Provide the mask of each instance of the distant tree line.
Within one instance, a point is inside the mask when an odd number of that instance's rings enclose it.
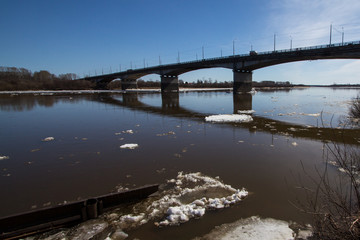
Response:
[[[0,91],[29,90],[72,90],[91,89],[95,89],[99,87],[94,83],[84,80],[74,80],[79,78],[76,74],[71,73],[56,75],[44,70],[32,73],[31,71],[24,68],[8,67],[0,67]],[[233,88],[233,82],[231,81],[218,82],[217,80],[208,79],[204,79],[199,79],[195,82],[184,82],[183,80],[179,80],[179,87],[184,88]],[[267,81],[257,82],[253,81],[253,87],[292,87],[293,85],[288,82],[283,82]],[[150,80],[146,81],[140,78],[137,82],[138,88],[160,88],[161,84],[160,80]],[[108,89],[121,89],[121,81],[115,80],[104,86]]]
[[[264,87],[292,87],[295,86],[288,81],[283,82],[279,81],[275,82],[276,81],[263,81],[259,82],[253,81],[252,85],[254,86],[252,87],[261,87],[259,88]]]
[[[24,68],[8,67],[0,67],[0,91],[27,90],[69,90],[88,89],[92,89],[94,86],[94,84],[88,81],[74,81],[75,78],[76,80],[78,75],[71,73],[56,75],[44,70],[32,73],[30,70]]]

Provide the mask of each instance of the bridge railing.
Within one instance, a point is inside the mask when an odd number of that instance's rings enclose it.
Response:
[[[125,71],[120,72],[116,73],[101,75],[102,76],[111,76],[116,75],[120,73],[121,74],[141,72],[145,70],[157,69],[160,67],[169,67],[179,65],[184,65],[189,64],[200,63],[206,61],[215,61],[244,57],[250,56],[250,52],[245,54],[229,55],[230,56],[221,57],[209,58],[197,60],[181,62],[177,63],[165,64],[158,65],[145,68],[133,69],[128,69]],[[305,47],[301,47],[295,48],[270,51],[259,52],[255,54],[257,55],[267,55],[276,53],[293,52],[297,52],[307,50],[323,49],[327,48],[344,46],[359,45],[360,41],[352,41],[350,42],[339,43],[331,44],[320,45]],[[89,77],[91,78],[95,78],[99,76],[92,76],[94,77]]]
[[[255,54],[258,55],[267,55],[275,53],[291,52],[295,52],[307,50],[323,49],[325,48],[336,47],[345,46],[356,45],[360,44],[360,41],[352,41],[350,42],[339,43],[331,44],[320,45],[305,47],[301,47],[295,48],[270,51],[259,52]],[[186,64],[199,63],[205,61],[212,61],[228,59],[242,57],[250,56],[250,52],[245,54],[241,54],[233,55],[222,57],[209,58],[197,60],[181,62],[179,63],[166,64],[155,66],[153,67],[157,67],[162,66],[160,67],[172,66],[182,64]]]

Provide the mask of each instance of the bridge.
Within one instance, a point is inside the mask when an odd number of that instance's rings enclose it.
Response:
[[[240,93],[249,92],[252,87],[252,74],[254,70],[275,65],[292,62],[310,60],[333,59],[360,59],[360,41],[354,42],[350,42],[335,44],[321,45],[309,47],[297,48],[257,53],[258,52],[252,51],[248,54],[225,56],[226,57],[211,58],[185,62],[155,66],[151,67],[135,69],[131,69],[124,71],[109,74],[87,77],[77,80],[86,80],[96,83],[98,88],[102,88],[115,79],[121,79],[122,90],[133,89],[137,89],[137,79],[150,74],[158,74],[161,78],[161,92],[179,92],[179,83],[178,76],[184,73],[200,69],[217,68],[225,68],[233,70],[233,89],[234,93]]]

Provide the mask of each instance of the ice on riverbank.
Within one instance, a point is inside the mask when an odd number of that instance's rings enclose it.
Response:
[[[203,240],[207,239],[220,240],[228,240],[232,239],[245,240],[259,240],[268,239],[287,240],[296,239],[295,234],[287,222],[270,218],[262,219],[259,217],[254,216],[249,218],[239,220],[233,223],[228,224],[224,224],[216,228],[209,233],[202,237],[197,238],[194,240]]]
[[[210,122],[219,122],[223,123],[228,122],[249,122],[253,121],[253,118],[251,116],[244,114],[221,114],[219,115],[213,115],[205,117],[205,121]]]
[[[120,148],[125,149],[134,149],[138,147],[140,145],[133,143],[128,143],[130,144],[125,144],[120,146]]]
[[[103,236],[107,239],[117,239],[118,234],[125,237],[127,236],[125,232],[138,227],[151,221],[154,221],[156,226],[163,227],[181,224],[192,219],[200,219],[207,211],[229,207],[245,198],[248,194],[247,190],[243,189],[236,189],[222,182],[218,177],[214,178],[204,175],[199,172],[186,174],[180,171],[176,178],[172,179],[161,185],[158,194],[143,200],[127,208],[119,208],[104,214],[97,219],[91,220],[83,223],[70,229],[63,230],[50,236],[46,234],[46,237],[37,239],[44,239],[51,240],[59,239],[58,236],[65,239],[73,239],[74,235],[78,239],[88,239]]]

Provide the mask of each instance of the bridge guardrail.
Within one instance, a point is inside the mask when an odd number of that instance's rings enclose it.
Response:
[[[177,63],[163,64],[149,67],[145,68],[133,69],[128,69],[125,71],[120,72],[116,73],[101,75],[99,76],[109,76],[116,75],[120,73],[125,74],[130,72],[131,73],[135,73],[138,71],[142,71],[145,69],[149,70],[154,69],[156,69],[160,67],[169,67],[177,65],[183,65],[187,64],[200,63],[204,61],[210,61],[223,60],[227,59],[243,57],[250,56],[250,52],[245,54],[240,54],[227,56],[223,57],[219,57],[203,59],[190,61],[181,62]],[[318,45],[306,47],[300,47],[296,48],[286,49],[271,51],[258,52],[257,55],[266,55],[276,53],[293,52],[297,52],[306,50],[323,49],[333,47],[348,46],[355,45],[359,45],[360,41],[353,41],[349,42],[339,43],[330,44]],[[88,78],[95,78],[98,76],[92,76]]]
[[[343,46],[356,45],[360,44],[360,41],[350,41],[352,42],[348,42],[331,44],[318,45],[306,47],[301,47],[289,49],[286,49],[271,51],[258,52],[257,55],[265,55],[275,53],[292,52],[296,52],[306,50],[322,49],[332,47],[338,47]],[[247,53],[245,54],[240,54],[227,56],[223,57],[219,57],[203,59],[191,61],[187,61],[173,64],[167,64],[155,66],[153,67],[163,66],[161,67],[170,66],[181,64],[188,64],[197,63],[205,61],[223,60],[225,59],[242,57],[249,56],[251,55]]]

